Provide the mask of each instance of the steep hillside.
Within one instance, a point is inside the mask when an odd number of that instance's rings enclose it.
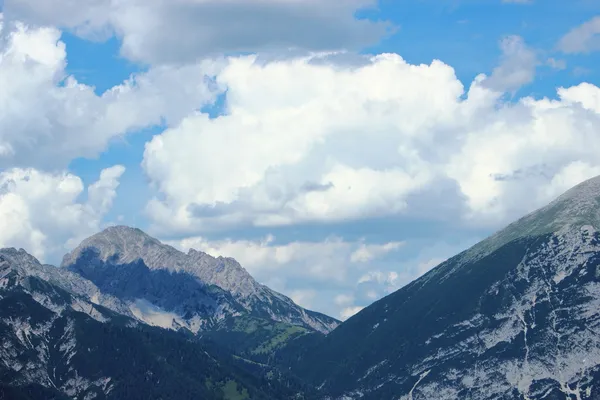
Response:
[[[282,355],[284,363],[319,387],[324,397],[356,399],[593,399],[600,398],[600,253],[600,177],[579,185],[544,208],[525,217],[470,249],[443,263],[424,276],[358,313],[327,336]]]

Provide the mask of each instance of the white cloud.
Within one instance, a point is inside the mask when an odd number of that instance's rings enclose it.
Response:
[[[346,294],[339,294],[334,298],[334,302],[336,305],[343,306],[354,303],[354,296]]]
[[[504,92],[513,92],[534,80],[536,67],[538,64],[537,56],[534,50],[528,47],[521,36],[512,35],[501,39],[500,46],[503,54],[501,58],[500,63],[493,71],[490,77],[482,83],[494,90]]]
[[[411,247],[417,254],[409,258],[401,252],[395,252],[393,259],[385,259],[387,252],[374,252],[371,259],[367,262],[356,263],[351,261],[354,253],[365,246],[380,249],[398,249],[399,243],[393,242],[379,244],[367,243],[363,240],[349,241],[333,238],[320,242],[292,242],[278,244],[275,237],[268,236],[257,240],[210,240],[200,237],[191,237],[186,239],[165,242],[186,252],[191,248],[216,256],[234,257],[258,281],[276,290],[289,296],[300,305],[344,319],[354,312],[378,299],[395,291],[421,276],[450,257],[465,249],[479,240],[479,238],[450,244],[444,242],[424,243],[402,243],[402,248]]]
[[[0,224],[3,228],[0,234],[0,247],[21,247],[43,260],[61,256],[86,236],[100,229],[103,217],[110,208],[115,197],[119,179],[124,171],[123,166],[115,166],[102,171],[99,180],[87,188],[87,202],[79,200],[85,189],[80,178],[69,173],[60,173],[50,174],[31,169],[11,169],[0,173]]]
[[[406,196],[422,188],[432,177],[431,168],[416,148],[416,143],[431,143],[435,132],[429,128],[450,123],[455,117],[457,99],[462,93],[462,87],[451,68],[438,61],[429,66],[412,66],[396,55],[380,55],[362,67],[313,64],[309,58],[258,64],[253,57],[235,58],[217,79],[228,88],[227,106],[229,114],[210,121],[204,114],[186,119],[180,126],[168,130],[147,144],[143,164],[148,175],[165,196],[164,200],[153,200],[149,206],[149,213],[165,230],[182,231],[230,224],[277,225],[319,220],[332,221],[401,212],[406,206]]]
[[[392,263],[381,259],[386,252],[374,252],[370,260],[359,265],[351,261],[352,255],[360,248],[364,246],[381,249],[398,247],[395,242],[380,244],[365,244],[363,240],[352,242],[333,237],[321,242],[294,242],[277,244],[273,235],[260,240],[208,240],[201,237],[193,237],[181,240],[166,242],[183,251],[193,248],[215,256],[233,257],[258,281],[289,296],[300,305],[336,316],[345,308],[352,306],[355,299],[352,293],[356,290],[356,280],[368,270]]]
[[[157,136],[146,145],[143,166],[161,195],[149,202],[147,210],[157,232],[193,234],[240,225],[261,226],[289,225],[314,221],[329,222],[399,214],[426,203],[435,206],[425,212],[434,219],[438,206],[426,198],[449,181],[455,189],[440,201],[465,205],[463,217],[468,223],[497,227],[551,200],[544,186],[573,161],[588,163],[591,168],[600,165],[596,156],[600,147],[597,132],[600,125],[599,88],[590,84],[558,89],[558,99],[524,97],[516,102],[507,102],[498,88],[511,91],[531,79],[536,57],[514,36],[504,44],[507,57],[489,78],[480,74],[466,93],[451,67],[435,60],[431,65],[411,65],[395,54],[378,55],[362,65],[342,65],[326,62],[314,63],[312,58],[259,62],[253,57],[232,58],[216,79],[227,91],[227,114],[211,120],[205,115],[196,115]]]
[[[395,285],[398,277],[398,274],[395,272],[382,273],[381,271],[371,271],[361,277],[358,281],[359,284],[374,281],[380,283],[386,283],[391,285]]]
[[[376,283],[385,289],[386,294],[394,291],[402,287],[423,275],[430,270],[444,261],[446,259],[437,257],[418,262],[415,266],[410,266],[411,262],[405,263],[404,267],[401,272],[391,271],[385,271],[373,270],[363,275],[358,279],[357,284],[359,285],[367,283]],[[369,295],[368,297],[373,297],[373,295]]]
[[[378,299],[380,296],[377,291],[373,290],[368,290],[365,294],[365,295],[369,301]]]
[[[120,165],[117,165],[110,168],[105,169],[101,171],[99,180],[88,187],[88,204],[95,210],[101,213],[105,213],[109,211],[116,196],[116,190],[119,185],[119,179],[125,171],[124,167]]]
[[[351,254],[350,261],[357,263],[363,263],[368,262],[374,259],[382,256],[390,252],[392,252],[400,248],[404,243],[402,242],[391,242],[381,245],[363,244],[356,250]]]
[[[580,53],[588,53],[600,50],[600,16],[596,16],[590,20],[574,28],[561,38],[557,45],[558,49],[567,54]]]
[[[563,70],[567,68],[567,65],[566,61],[562,59],[557,59],[551,57],[547,59],[546,64],[547,65],[552,68],[556,70]]]
[[[159,326],[166,329],[172,329],[179,324],[183,325],[184,322],[178,314],[166,311],[156,306],[148,300],[142,299],[136,299],[129,307],[130,310],[136,318],[138,318],[148,324],[155,326]]]
[[[600,113],[600,89],[596,86],[589,83],[583,83],[569,88],[559,88],[557,92],[566,105],[573,106],[580,106],[589,111],[596,113]]]
[[[352,302],[352,306],[367,306],[373,302],[396,291],[422,276],[448,259],[478,242],[482,238],[474,238],[453,243],[437,242],[418,245],[413,243],[413,249],[418,249],[418,254],[411,259],[399,258],[388,264],[376,265],[356,279],[353,290],[349,296],[352,300],[343,306]]]
[[[567,89],[558,89],[559,100],[523,98],[516,105],[505,105],[491,113],[486,114],[487,122],[470,132],[460,150],[453,155],[447,173],[458,183],[470,209],[468,218],[477,223],[491,223],[495,226],[501,225],[552,200],[544,186],[565,168],[575,161],[588,163],[592,168],[599,165],[594,153],[600,150],[600,144],[595,133],[600,125],[600,116],[595,109],[600,88],[592,85],[584,84]]]
[[[218,92],[217,88],[206,79],[206,74],[219,67],[211,62],[182,67],[159,67],[139,74],[99,96],[94,93],[94,88],[77,82],[74,78],[66,74],[66,47],[60,40],[61,32],[52,28],[30,28],[20,23],[4,22],[0,19],[0,139],[0,167],[30,167],[53,169],[65,167],[73,158],[95,156],[104,149],[111,140],[144,127],[161,123],[174,124],[192,111],[213,100]]]
[[[310,309],[313,307],[313,301],[317,295],[316,291],[312,289],[302,289],[298,290],[294,290],[289,293],[289,297],[297,304],[305,308]]]
[[[365,245],[362,241],[356,242],[348,242],[336,237],[332,237],[322,242],[304,242],[298,241],[282,244],[275,244],[273,235],[260,240],[219,240],[213,241],[200,237],[192,237],[176,241],[166,241],[170,244],[185,251],[193,248],[215,256],[222,256],[233,257],[251,273],[258,281],[265,282],[276,272],[288,280],[300,279],[334,283],[343,283],[347,276],[354,268],[352,259],[354,253]],[[399,246],[396,242],[380,244],[369,244],[365,246],[376,249],[391,249]],[[381,250],[373,252],[369,261],[373,261],[387,253]],[[286,286],[284,282],[278,286]]]
[[[545,197],[549,198],[553,198],[557,197],[581,182],[600,175],[600,165],[593,166],[588,163],[580,161],[574,161],[561,169],[554,176],[551,181],[542,186],[541,190],[545,193]]]
[[[355,19],[356,10],[376,5],[375,0],[119,0],[89,0],[85,1],[57,0],[41,3],[37,0],[6,0],[5,11],[9,17],[69,28],[85,37],[104,38],[114,33],[122,39],[121,53],[129,59],[153,64],[187,62],[194,61],[203,56],[224,53],[279,49],[333,50],[347,48],[356,49],[374,43],[385,34],[389,27],[386,23]]]
[[[348,307],[343,309],[340,313],[340,316],[341,320],[345,320],[356,314],[361,311],[365,307],[357,306],[351,306],[353,307]]]
[[[415,279],[423,275],[446,260],[448,258],[440,257],[433,257],[435,258],[431,258],[424,260],[417,265],[415,276]]]

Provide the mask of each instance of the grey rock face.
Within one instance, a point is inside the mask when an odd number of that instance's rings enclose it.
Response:
[[[208,328],[224,318],[247,313],[259,317],[306,327],[326,334],[338,325],[338,321],[319,313],[308,311],[297,305],[291,299],[256,282],[248,272],[232,258],[216,257],[192,249],[186,254],[160,242],[138,229],[115,225],[85,240],[74,250],[65,256],[62,265],[66,269],[76,272],[97,284],[102,290],[122,299],[126,298],[138,308],[134,313],[143,319],[149,309],[150,313],[166,313],[178,323],[197,331]]]
[[[73,368],[72,360],[78,352],[74,321],[75,315],[86,315],[99,322],[106,323],[116,317],[130,326],[134,326],[138,323],[126,317],[129,310],[118,300],[101,294],[95,285],[71,272],[46,265],[41,265],[38,260],[24,251],[11,248],[0,250],[0,370],[3,376],[2,383],[17,386],[28,384],[34,384],[52,391],[60,392],[72,398],[76,398],[84,392],[106,395],[110,393],[112,386],[110,376],[85,376]],[[104,303],[110,308],[123,310],[125,316],[121,316],[100,305]]]
[[[479,304],[468,317],[440,330],[425,339],[422,345],[424,358],[409,366],[411,377],[406,381],[415,383],[402,399],[435,397],[440,399],[465,398],[519,398],[528,399],[561,398],[593,399],[600,395],[596,384],[600,378],[600,282],[595,275],[600,261],[600,233],[590,225],[543,237],[535,242],[529,241],[521,261],[478,297]]]
[[[81,312],[89,313],[85,310],[90,310],[90,316],[96,319],[105,320],[98,313],[95,306],[101,306],[126,316],[133,316],[125,303],[113,296],[102,292],[94,283],[70,271],[49,265],[43,265],[34,257],[22,249],[6,248],[0,250],[0,289],[6,290],[21,287],[44,305],[58,312],[62,312],[66,308]],[[53,288],[61,289],[68,293],[71,303],[66,304],[63,297],[56,304],[51,298],[47,298],[47,293],[42,289],[31,283],[35,282],[45,282]]]

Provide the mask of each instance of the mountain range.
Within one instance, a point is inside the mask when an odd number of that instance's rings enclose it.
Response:
[[[322,314],[304,309],[285,296],[255,281],[241,265],[231,258],[215,257],[195,250],[183,253],[133,228],[118,226],[109,228],[89,238],[64,257],[61,267],[43,265],[23,250],[0,249],[0,398],[143,399],[408,399],[600,399],[600,176],[576,186],[547,206],[524,217],[471,248],[447,260],[417,280],[369,306],[343,323]]]

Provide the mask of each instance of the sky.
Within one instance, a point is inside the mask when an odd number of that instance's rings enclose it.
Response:
[[[0,247],[22,247],[46,263],[60,264],[62,256],[86,237],[112,224],[132,225],[186,252],[189,248],[236,258],[257,280],[291,297],[299,304],[343,320],[526,213],[544,205],[579,182],[600,174],[600,53],[600,2],[594,0],[147,0],[3,0],[0,10]]]

